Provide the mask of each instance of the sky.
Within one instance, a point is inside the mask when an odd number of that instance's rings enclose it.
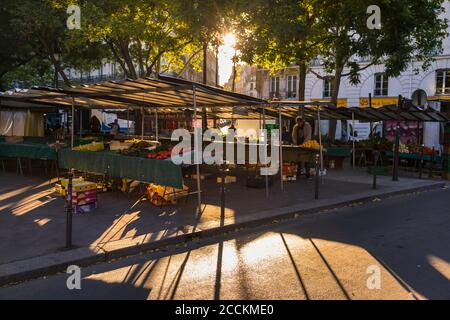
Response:
[[[235,36],[231,33],[225,35],[223,40],[224,44],[219,47],[219,84],[224,85],[229,79],[232,74],[233,64],[232,59],[235,53],[234,50]]]

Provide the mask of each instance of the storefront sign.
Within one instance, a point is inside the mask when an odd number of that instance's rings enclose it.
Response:
[[[398,102],[398,97],[385,97],[381,98],[372,98],[372,107],[377,108],[383,107],[383,106],[387,105],[391,105],[395,104],[395,106]],[[360,100],[360,107],[364,108],[370,106],[370,102],[368,97],[361,97]]]

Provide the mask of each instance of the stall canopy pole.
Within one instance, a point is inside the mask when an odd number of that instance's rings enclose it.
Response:
[[[196,167],[197,179],[197,185],[198,207],[198,215],[202,215],[202,206],[201,193],[200,170],[199,156],[200,148],[198,138],[199,129],[198,131],[197,110],[197,102],[196,91],[196,87],[194,84],[193,89],[193,96],[194,118],[194,155]]]
[[[71,114],[72,118],[71,123],[71,148],[73,151],[74,147],[74,116],[75,106],[74,108],[75,101],[74,103],[75,98],[73,97],[72,96],[72,101]]]
[[[82,119],[82,112],[84,112],[80,109],[79,111],[80,115],[80,119],[79,126],[80,124],[79,131],[80,129],[79,135],[81,141],[82,138],[82,126],[83,128]]]
[[[130,122],[129,117],[129,108],[127,108],[127,135],[131,134],[130,133],[130,124],[129,120]]]
[[[155,110],[155,123],[156,137],[156,141],[159,141],[159,134],[158,119],[158,112],[159,111]]]
[[[268,133],[266,132],[264,140],[264,146],[265,150],[264,155],[265,159],[264,160],[265,165],[268,169],[267,159],[268,145]],[[265,177],[266,195],[267,199],[269,196],[269,183],[268,178],[269,180],[268,173],[267,171]],[[266,106],[267,105],[263,104],[263,130],[267,129],[266,128]]]
[[[278,105],[279,115],[279,149],[280,173],[280,177],[281,189],[282,193],[284,190],[283,171],[283,163],[282,146],[283,142],[282,137],[282,131],[283,133],[282,126],[282,121],[281,104]]]
[[[141,122],[141,138],[143,141],[144,137],[144,107],[141,107],[141,119],[142,117]]]
[[[355,134],[355,114],[356,113],[352,112],[352,139],[353,147],[352,145],[353,153],[352,151],[353,159],[352,161],[353,167],[354,170],[356,166],[356,151]]]
[[[318,130],[319,138],[320,156],[320,168],[322,172],[324,168],[323,165],[323,148],[322,144],[321,127],[321,121],[320,108],[319,106],[317,114],[318,118]]]

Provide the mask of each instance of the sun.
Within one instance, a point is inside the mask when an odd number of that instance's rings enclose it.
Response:
[[[232,33],[228,33],[224,35],[223,40],[223,46],[229,48],[234,48],[236,42],[236,38],[234,34]]]

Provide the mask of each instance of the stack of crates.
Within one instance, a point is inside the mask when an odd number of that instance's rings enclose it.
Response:
[[[450,180],[450,124],[446,124],[444,132],[444,148],[443,155],[444,159],[443,170],[443,178],[447,180]]]
[[[97,197],[97,187],[96,183],[91,182],[87,181],[77,182],[73,183],[72,194],[72,204],[73,212],[77,214],[89,213],[97,209],[98,204]]]
[[[283,163],[283,171],[282,173],[283,181],[296,181],[297,177],[298,167],[298,165],[294,163]]]

